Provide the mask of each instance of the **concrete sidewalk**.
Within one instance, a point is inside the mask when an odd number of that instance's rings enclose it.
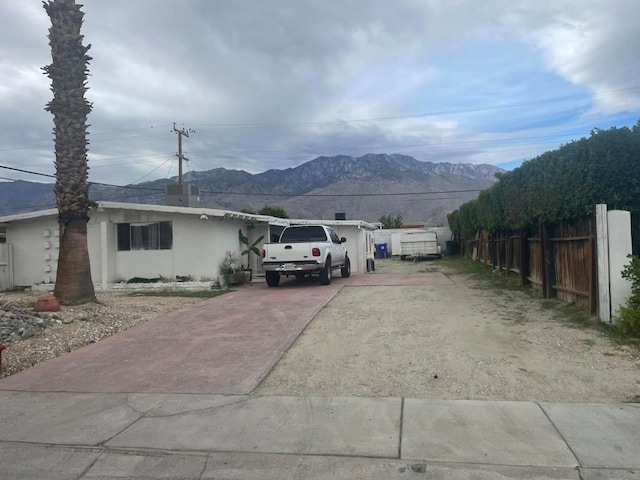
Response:
[[[261,397],[248,395],[314,317],[343,286],[376,285],[447,284],[447,277],[432,273],[406,277],[375,275],[338,279],[328,287],[291,279],[275,290],[261,284],[188,307],[0,381],[0,478],[12,480],[125,479],[135,480],[256,479],[264,480],[317,479],[623,479],[640,478],[640,405],[565,404],[516,402],[444,401],[379,397]]]
[[[394,398],[272,397],[205,395],[103,394],[0,392],[0,457],[2,479],[89,479],[93,478],[164,479],[233,479],[344,478],[391,479],[446,478],[627,479],[640,477],[640,405],[564,404],[517,402],[439,401]]]

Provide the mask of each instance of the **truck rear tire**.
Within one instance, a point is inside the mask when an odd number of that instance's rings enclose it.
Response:
[[[319,276],[320,278],[320,283],[323,285],[328,285],[331,283],[332,279],[331,258],[329,256],[326,261],[325,265]]]
[[[342,278],[347,278],[350,276],[351,270],[350,264],[350,260],[347,255],[346,257],[345,255],[345,263],[341,269],[341,274]]]
[[[270,287],[276,287],[279,285],[280,279],[280,274],[279,272],[267,271],[266,273],[265,271],[267,285]]]

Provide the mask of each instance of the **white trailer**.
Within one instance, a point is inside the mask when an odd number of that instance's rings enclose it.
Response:
[[[401,243],[401,259],[403,260],[408,257],[410,258],[433,257],[442,258],[442,251],[438,241],[437,234],[434,232],[428,232],[422,231],[420,232],[406,232],[402,234]]]

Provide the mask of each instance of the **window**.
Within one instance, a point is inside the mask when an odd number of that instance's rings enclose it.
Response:
[[[285,229],[281,238],[281,243],[313,242],[322,242],[327,240],[327,238],[324,229],[320,226],[293,226]]]
[[[167,221],[147,224],[139,224],[123,223],[117,224],[117,251],[172,249],[172,222]]]

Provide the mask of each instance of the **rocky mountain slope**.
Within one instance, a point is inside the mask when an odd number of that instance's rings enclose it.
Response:
[[[283,206],[292,218],[333,219],[336,212],[345,212],[348,218],[375,221],[383,214],[401,214],[406,223],[427,223],[433,225],[443,224],[446,220],[446,214],[477,195],[479,191],[495,183],[495,173],[502,170],[490,165],[421,162],[406,155],[368,154],[358,158],[349,156],[319,157],[296,167],[282,170],[273,169],[254,175],[244,171],[219,168],[206,171],[186,173],[185,180],[200,187],[202,206],[238,210],[245,208],[256,210],[267,204]],[[52,184],[17,182],[0,183],[0,216],[54,206]],[[90,186],[91,199],[141,203],[164,204],[164,185],[176,182],[174,178],[141,183],[135,188],[124,189],[97,185]]]

